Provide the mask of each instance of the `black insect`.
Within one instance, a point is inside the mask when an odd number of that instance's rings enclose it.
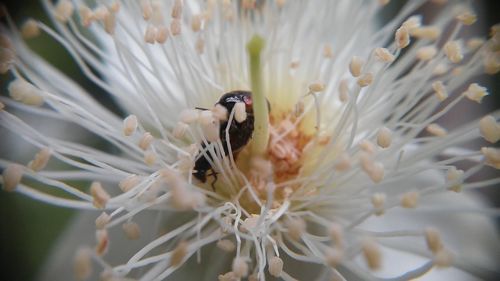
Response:
[[[226,108],[229,114],[231,113],[236,103],[241,102],[245,103],[246,107],[247,118],[240,123],[233,119],[229,128],[229,140],[233,156],[236,156],[239,151],[247,144],[252,136],[254,129],[254,119],[251,92],[247,91],[232,91],[223,95],[216,104],[219,104]],[[193,176],[202,182],[205,183],[207,179],[207,172],[212,169],[212,173],[208,176],[214,176],[214,180],[211,185],[214,189],[214,184],[217,179],[216,174],[204,154],[201,154],[195,163]],[[220,124],[219,136],[223,146],[225,155],[229,154],[226,138],[226,130],[228,126],[228,120]],[[204,141],[201,144],[202,149],[206,148]]]

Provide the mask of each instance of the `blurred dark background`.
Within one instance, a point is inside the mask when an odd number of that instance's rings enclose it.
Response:
[[[64,228],[69,219],[74,215],[74,211],[41,203],[19,195],[0,191],[0,280],[34,280],[37,273],[52,245]],[[119,115],[119,110],[110,98],[84,76],[65,50],[58,44],[47,36],[42,35],[28,42],[38,53],[75,80]],[[46,23],[49,23],[40,3],[35,0],[2,1],[2,3],[19,26],[26,18],[31,17],[39,19]],[[482,29],[480,35],[487,34],[491,25],[500,22],[500,1],[492,0],[488,1],[474,1],[479,18],[474,27]],[[490,110],[500,108],[500,82],[498,75],[484,78],[481,84],[488,85],[491,96],[485,100]],[[391,17],[405,1],[392,1],[383,13],[383,17]],[[498,191],[490,189],[485,191],[486,197],[497,206],[500,206]],[[10,80],[9,75],[2,75],[0,79],[0,86],[2,90],[2,95],[6,95],[6,82]],[[0,145],[0,159],[9,148]],[[464,115],[458,113],[457,118]],[[455,122],[461,122],[458,118]],[[0,141],[2,136],[0,130]]]

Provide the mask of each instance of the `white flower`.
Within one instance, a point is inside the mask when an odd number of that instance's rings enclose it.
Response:
[[[12,26],[2,29],[1,70],[15,76],[9,87],[10,98],[2,97],[1,125],[40,150],[28,164],[1,160],[4,188],[59,206],[102,211],[91,215],[93,221],[77,231],[84,234],[91,227],[96,234],[92,243],[71,231],[64,246],[76,252],[74,267],[77,278],[161,280],[213,280],[264,279],[274,276],[287,280],[318,278],[322,280],[365,279],[400,280],[441,275],[486,278],[495,273],[498,239],[488,217],[498,215],[498,210],[481,207],[465,194],[475,189],[500,184],[498,174],[485,179],[473,177],[482,170],[500,167],[500,151],[483,143],[471,150],[461,147],[481,137],[492,145],[500,139],[500,111],[454,128],[445,128],[441,121],[458,102],[479,103],[488,100],[487,89],[476,83],[464,84],[482,72],[493,74],[499,72],[499,27],[493,27],[490,40],[464,39],[462,35],[477,18],[464,3],[428,3],[441,11],[433,23],[414,13],[427,1],[409,1],[399,14],[381,27],[375,27],[377,17],[387,1],[215,1],[150,0],[134,1],[101,1],[90,8],[81,1],[60,0],[54,4],[44,1],[55,28],[30,19],[19,32]],[[64,46],[90,80],[113,97],[127,113],[122,119],[111,112],[105,106],[30,50],[23,41],[44,32]],[[108,148],[95,147],[45,134],[11,112],[11,108],[44,120],[70,123],[91,133]],[[41,185],[64,191],[64,195],[36,188]],[[80,25],[89,30],[97,42],[83,35]],[[87,182],[85,189],[71,183],[77,180]],[[442,267],[451,267],[459,271],[438,271]],[[470,213],[483,215],[469,220]]]

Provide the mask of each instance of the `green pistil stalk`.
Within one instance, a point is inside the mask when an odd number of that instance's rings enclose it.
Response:
[[[267,102],[262,89],[261,54],[265,42],[261,36],[254,35],[247,45],[247,50],[249,55],[250,65],[250,69],[251,87],[253,104],[254,120],[254,128],[252,150],[252,154],[262,156],[266,152],[269,138],[269,114],[267,106]]]

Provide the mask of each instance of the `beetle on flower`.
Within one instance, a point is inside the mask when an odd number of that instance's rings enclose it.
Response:
[[[1,97],[0,122],[3,127],[40,150],[28,164],[1,159],[3,188],[59,206],[95,211],[95,245],[83,245],[75,252],[74,269],[77,279],[98,278],[116,280],[135,278],[142,280],[254,280],[307,278],[311,280],[406,280],[422,276],[439,276],[439,268],[450,267],[466,278],[488,278],[498,273],[493,253],[499,244],[488,217],[499,212],[471,202],[468,194],[471,190],[500,184],[500,177],[474,178],[482,170],[500,167],[500,151],[493,146],[500,138],[499,111],[455,128],[446,128],[441,121],[459,102],[478,103],[488,99],[488,89],[470,80],[482,73],[495,74],[500,70],[500,27],[492,26],[490,39],[466,39],[461,35],[477,20],[472,7],[462,2],[410,0],[395,17],[376,29],[377,16],[389,1],[263,1],[102,0],[89,7],[84,0],[44,2],[54,27],[29,19],[18,30],[7,17],[7,27],[2,27],[0,70],[14,76],[8,87],[10,98]],[[88,78],[111,96],[128,114],[122,120],[63,74],[38,57],[24,42],[43,32],[64,46]],[[99,148],[45,134],[13,112],[22,112],[45,120],[72,123],[114,149]],[[441,11],[433,23],[414,13],[423,5],[433,5]],[[218,102],[224,94],[237,92],[248,94],[247,100],[236,100],[229,105]],[[481,138],[484,145],[469,149],[461,147]],[[65,195],[37,188],[41,185],[64,191]],[[130,245],[142,247],[132,254],[125,254]],[[88,182],[84,189],[72,184],[75,180]],[[82,34],[82,27],[91,32],[95,41]],[[132,241],[115,244],[121,234]],[[480,218],[468,219],[467,212],[480,213]],[[465,228],[484,230],[471,236]],[[221,257],[206,259],[206,251]],[[212,183],[201,176],[216,176]]]

